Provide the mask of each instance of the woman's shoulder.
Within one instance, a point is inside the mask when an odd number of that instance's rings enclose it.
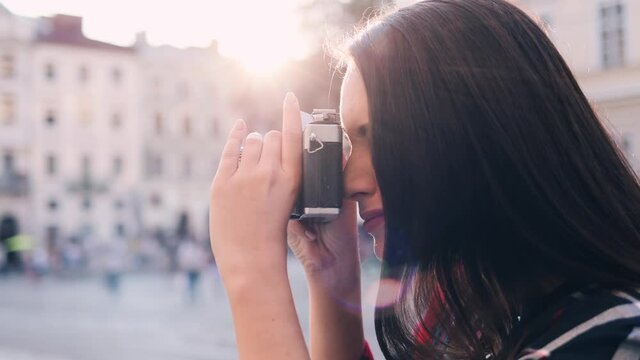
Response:
[[[613,359],[617,360],[628,359],[640,359],[640,289],[621,289],[615,290],[592,287],[584,291],[576,292],[561,301],[535,321],[535,328],[534,333],[538,334],[533,341],[528,342],[529,346],[521,353],[519,360],[554,359]]]

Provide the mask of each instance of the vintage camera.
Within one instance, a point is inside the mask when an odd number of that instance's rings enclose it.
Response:
[[[343,198],[343,156],[348,157],[350,153],[350,143],[341,126],[339,115],[335,110],[327,109],[314,109],[311,115],[301,111],[301,116],[303,123],[303,146],[301,190],[290,218],[314,222],[327,222],[333,220],[340,214]]]

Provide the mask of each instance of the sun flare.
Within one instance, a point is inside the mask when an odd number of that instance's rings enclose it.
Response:
[[[308,46],[299,31],[299,15],[292,6],[286,6],[287,1],[280,2],[255,2],[250,6],[254,7],[251,12],[246,11],[246,2],[241,9],[226,8],[230,14],[237,14],[234,21],[224,26],[229,31],[219,35],[220,43],[220,51],[224,54],[238,60],[248,71],[263,75],[275,71],[288,61],[303,56]]]

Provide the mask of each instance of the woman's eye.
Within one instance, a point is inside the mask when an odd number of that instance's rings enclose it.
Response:
[[[362,125],[357,128],[357,132],[358,137],[363,138],[367,138],[369,133],[369,124],[364,124],[366,125]]]

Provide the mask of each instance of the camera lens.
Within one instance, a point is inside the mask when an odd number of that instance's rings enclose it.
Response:
[[[349,159],[351,155],[352,151],[352,144],[346,132],[346,131],[343,130],[343,155],[345,159],[345,161]]]

